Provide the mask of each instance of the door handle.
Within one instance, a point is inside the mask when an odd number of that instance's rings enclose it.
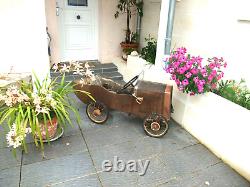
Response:
[[[56,4],[56,16],[59,16],[60,14],[60,9],[62,12],[62,9],[59,5],[57,1]]]
[[[82,18],[80,17],[82,16],[78,15],[76,17],[78,20]]]

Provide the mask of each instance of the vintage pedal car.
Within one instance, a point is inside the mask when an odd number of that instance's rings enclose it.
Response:
[[[137,80],[139,76],[136,76],[123,86],[109,79],[99,77],[97,82],[96,80],[94,84],[82,84],[80,80],[76,80],[74,88],[77,90],[81,90],[89,92],[95,98],[96,102],[93,102],[87,95],[80,92],[74,92],[77,96],[83,103],[87,104],[86,111],[87,115],[89,119],[96,123],[100,124],[105,122],[108,118],[109,113],[108,108],[113,109],[132,114],[139,117],[144,119],[143,127],[147,135],[154,137],[160,137],[167,133],[168,127],[168,122],[170,118],[171,110],[172,86],[158,83]],[[132,84],[137,81],[136,86]]]

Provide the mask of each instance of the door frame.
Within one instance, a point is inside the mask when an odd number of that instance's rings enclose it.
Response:
[[[64,37],[63,24],[64,18],[63,20],[62,12],[61,3],[63,3],[63,6],[66,6],[67,0],[55,0],[56,4],[56,5],[57,25],[59,37],[59,56],[60,62],[75,60],[73,59],[67,59],[65,60],[64,48],[64,44],[61,43],[64,42]],[[95,15],[94,24],[93,22],[94,32],[95,33],[94,35],[95,41],[93,41],[95,46],[95,55],[94,59],[77,59],[80,60],[99,60],[100,56],[98,55],[100,54],[99,51],[99,0],[87,0],[94,2],[93,13]]]

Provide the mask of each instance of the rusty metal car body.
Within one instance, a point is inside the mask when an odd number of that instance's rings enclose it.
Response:
[[[83,103],[87,104],[87,114],[89,118],[93,121],[97,123],[102,123],[106,121],[108,117],[108,113],[107,108],[117,110],[131,114],[139,117],[144,119],[144,129],[148,135],[155,137],[161,137],[167,132],[168,126],[167,122],[170,120],[171,113],[172,86],[164,84],[138,80],[137,84],[134,88],[131,84],[124,89],[124,86],[122,86],[109,79],[102,78],[99,85],[91,84],[81,84],[80,80],[75,81],[75,90],[83,90],[89,92],[94,97],[97,102],[93,102],[86,94],[79,92],[74,92],[77,96]],[[104,117],[101,117],[103,113]]]

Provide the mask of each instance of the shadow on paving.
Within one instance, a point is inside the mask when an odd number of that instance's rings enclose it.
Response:
[[[118,186],[127,187],[140,186],[144,187],[165,186],[174,187],[211,186],[216,187],[233,186],[246,187],[250,186],[249,182],[247,181],[219,159],[182,128],[172,121],[169,122],[169,129],[167,133],[164,137],[158,139],[149,137],[145,135],[142,125],[143,120],[118,111],[111,111],[108,121],[102,125],[96,125],[88,119],[85,112],[86,106],[72,94],[72,105],[76,106],[80,112],[82,121],[78,125],[72,114],[73,128],[66,128],[63,137],[49,145],[45,145],[45,158],[43,158],[41,153],[32,143],[28,145],[29,153],[25,154],[19,151],[17,155],[17,160],[11,156],[11,152],[4,144],[0,144],[0,186],[7,187],[37,187],[52,186],[67,187],[76,186],[83,187],[87,186],[94,187],[102,186],[107,187]],[[134,172],[116,172],[113,170],[109,172],[103,171],[102,164],[103,160],[109,160],[113,162],[115,156],[125,162],[132,160],[145,162],[149,160],[149,166],[144,176],[138,174],[142,171]],[[0,128],[0,135],[4,134]]]

